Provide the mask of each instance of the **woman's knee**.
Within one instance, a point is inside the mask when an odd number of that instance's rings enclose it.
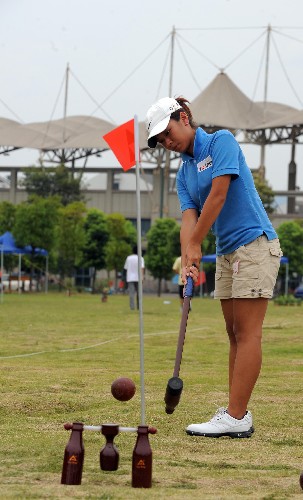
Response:
[[[233,324],[228,325],[227,323],[226,325],[226,329],[230,344],[237,344],[236,334],[235,333]]]
[[[234,334],[237,344],[242,343],[260,343],[261,345],[262,337],[262,328],[255,327],[253,328],[249,328],[248,326],[242,325],[244,326],[235,325],[234,330]]]

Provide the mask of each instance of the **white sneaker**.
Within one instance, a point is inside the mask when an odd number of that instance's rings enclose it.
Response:
[[[232,438],[241,438],[250,437],[254,431],[251,412],[247,411],[244,417],[240,420],[233,417],[228,414],[225,408],[219,408],[212,419],[209,422],[189,425],[186,429],[187,434],[196,436],[215,437],[228,436]]]

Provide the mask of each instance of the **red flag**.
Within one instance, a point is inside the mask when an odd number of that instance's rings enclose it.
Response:
[[[206,276],[205,271],[199,271],[199,275],[198,279],[195,283],[195,286],[200,286],[202,284],[206,283]]]
[[[130,169],[136,164],[135,157],[134,134],[134,119],[133,119],[119,126],[103,136],[103,139],[106,141],[118,160],[122,167],[125,172]]]

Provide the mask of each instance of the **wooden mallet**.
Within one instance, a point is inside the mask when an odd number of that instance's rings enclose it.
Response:
[[[173,377],[168,380],[164,401],[165,401],[165,410],[167,414],[172,414],[179,402],[183,388],[183,382],[179,376],[180,369],[184,342],[189,311],[190,309],[190,301],[193,295],[193,290],[194,286],[193,279],[189,276],[186,283],[184,291],[184,297],[181,321],[180,326],[177,348],[176,355]]]

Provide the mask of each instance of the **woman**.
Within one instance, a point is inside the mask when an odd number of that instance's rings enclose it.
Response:
[[[196,281],[201,258],[201,244],[211,228],[216,237],[216,253],[215,298],[220,299],[230,344],[229,361],[229,399],[227,408],[220,408],[209,422],[188,425],[186,432],[191,435],[214,437],[226,436],[235,437],[250,437],[254,431],[252,413],[246,409],[260,372],[262,357],[261,347],[262,327],[268,303],[272,296],[282,254],[279,241],[255,188],[252,176],[238,142],[228,130],[221,130],[209,135],[195,124],[186,99],[164,97],[149,108],[146,119],[149,147],[155,148],[158,143],[168,150],[181,153],[183,163],[177,175],[177,190],[182,213],[181,231],[182,275],[184,284],[189,274]]]

